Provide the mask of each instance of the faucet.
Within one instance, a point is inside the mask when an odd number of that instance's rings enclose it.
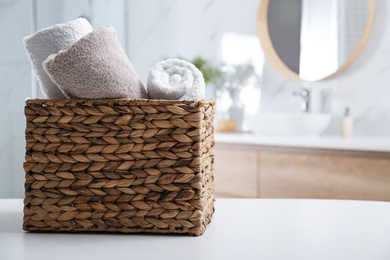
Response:
[[[309,113],[310,111],[310,90],[304,88],[299,91],[297,91],[293,92],[293,95],[296,96],[300,96],[302,98],[301,105],[301,111],[305,113]]]

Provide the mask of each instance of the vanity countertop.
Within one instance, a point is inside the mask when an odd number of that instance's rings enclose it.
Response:
[[[184,259],[188,260],[231,259],[390,259],[390,217],[390,206],[389,202],[332,200],[272,199],[216,199],[214,218],[201,237],[193,237],[178,235],[125,234],[107,233],[56,233],[44,232],[40,233],[26,232],[22,231],[23,207],[23,199],[0,199],[0,259],[150,259]]]
[[[349,138],[344,138],[337,136],[300,137],[263,136],[252,134],[228,133],[217,133],[215,136],[216,144],[231,145],[263,146],[272,146],[289,147],[308,148],[331,149],[361,151],[386,152],[390,152],[390,137],[357,136]]]

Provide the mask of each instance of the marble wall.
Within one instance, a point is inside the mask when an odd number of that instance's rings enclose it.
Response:
[[[116,27],[120,39],[142,80],[145,84],[149,68],[156,62],[166,57],[182,56],[188,58],[200,55],[216,63],[221,60],[221,38],[226,32],[256,37],[256,27],[257,13],[260,0],[119,0],[115,1],[103,0],[91,0],[89,8],[94,28],[110,24]],[[385,135],[390,137],[390,40],[388,15],[390,11],[390,4],[385,0],[376,0],[376,17],[373,31],[367,47],[357,61],[344,73],[332,79],[311,84],[307,86],[319,95],[321,102],[317,106],[319,112],[330,112],[333,116],[333,120],[326,134],[339,134],[339,121],[345,106],[350,106],[352,114],[356,119],[355,130],[356,135]],[[31,93],[31,72],[29,63],[22,44],[22,38],[30,33],[31,19],[31,0],[0,0],[0,43],[0,197],[23,197],[23,189],[24,174],[22,166],[24,154],[24,137],[25,119],[23,113],[24,101]],[[281,75],[266,63],[264,67],[261,89],[261,112],[300,112],[300,100],[291,96],[291,92],[303,86],[302,82],[291,80]],[[78,18],[85,11],[79,3],[88,1],[71,0],[63,1],[38,0],[38,28]]]
[[[24,50],[22,39],[31,33],[31,20],[32,0],[0,0],[0,55],[0,197],[24,197],[24,177],[23,164],[25,148],[24,131],[25,127],[24,104],[26,98],[32,95],[31,83],[32,79],[30,63]],[[77,18],[85,14],[85,5],[83,9],[82,2],[89,1],[71,0],[62,1],[42,0],[37,0],[37,25],[39,29],[58,23],[63,23]],[[89,12],[94,28],[104,25],[113,25],[118,31],[118,36],[123,45],[126,45],[125,16],[125,0],[112,1],[106,0],[95,0],[95,4],[91,6]],[[42,92],[38,97],[43,98]]]
[[[256,35],[256,17],[259,0],[248,0],[244,1],[234,0],[166,0],[162,1],[156,0],[130,0],[130,58],[134,64],[142,80],[146,82],[148,71],[151,66],[156,62],[164,58],[181,56],[191,60],[195,55],[200,55],[216,63],[220,62],[221,38],[224,33],[233,33],[245,35]]]
[[[23,193],[23,188],[24,174],[22,164],[24,157],[24,130],[25,126],[24,111],[24,102],[27,96],[31,94],[31,80],[30,65],[24,50],[22,42],[22,38],[30,33],[30,1],[6,1],[2,0],[0,3],[0,44],[0,197],[22,197]]]

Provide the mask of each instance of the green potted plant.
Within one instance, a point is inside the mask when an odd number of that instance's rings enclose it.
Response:
[[[196,66],[203,74],[205,81],[206,86],[210,84],[215,84],[219,79],[222,75],[222,72],[220,68],[212,65],[211,62],[206,60],[199,55],[195,57],[190,62]]]

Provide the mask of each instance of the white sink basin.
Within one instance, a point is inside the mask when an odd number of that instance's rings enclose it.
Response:
[[[326,129],[329,124],[331,118],[331,114],[307,113],[291,114],[285,113],[287,114],[261,114],[250,116],[248,116],[248,124],[251,130],[256,134],[262,135],[283,136],[300,136],[304,137],[309,136],[317,136],[321,134]]]

